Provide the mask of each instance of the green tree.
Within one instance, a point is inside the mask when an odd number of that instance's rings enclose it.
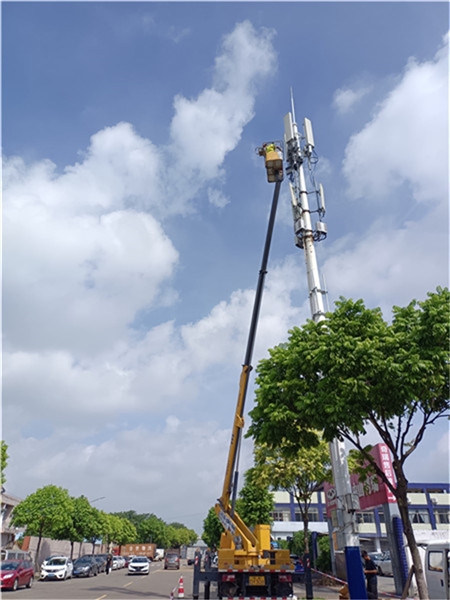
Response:
[[[91,517],[88,522],[86,526],[86,533],[85,537],[92,545],[92,553],[96,552],[95,551],[95,545],[97,541],[106,537],[105,531],[108,532],[108,527],[107,522],[105,517],[106,513],[104,513],[98,509],[91,506]]]
[[[9,457],[7,450],[8,450],[8,445],[2,439],[1,444],[1,449],[0,460],[0,483],[2,491],[4,491],[4,484],[6,483],[6,479],[5,472],[7,465]]]
[[[92,517],[92,509],[87,498],[83,496],[76,498],[71,497],[72,503],[71,521],[66,522],[64,527],[56,532],[55,537],[61,540],[69,540],[71,544],[71,549],[70,558],[73,559],[74,543],[77,542],[81,542],[85,539],[88,528],[89,521]]]
[[[211,507],[206,517],[203,522],[203,531],[202,538],[209,548],[218,547],[220,543],[220,538],[223,531],[224,533],[224,529],[217,516],[214,507]]]
[[[269,490],[269,485],[260,478],[259,471],[253,467],[246,471],[244,477],[244,484],[239,493],[239,497],[236,503],[236,508],[239,515],[248,527],[252,527],[258,524],[272,524],[272,514],[274,508],[273,495]]]
[[[325,573],[331,573],[332,566],[331,565],[331,542],[329,536],[325,535],[318,538],[318,547],[319,551],[316,563],[317,569]]]
[[[123,545],[133,543],[137,540],[137,531],[135,526],[129,520],[125,518],[121,518],[121,530],[118,535],[116,541],[119,545]]]
[[[359,453],[361,462],[367,463],[395,495],[414,566],[420,599],[429,598],[422,565],[408,511],[405,463],[422,441],[427,427],[449,414],[449,290],[439,288],[422,302],[412,301],[407,307],[394,307],[392,323],[385,323],[380,309],[367,309],[362,300],[356,301],[342,299],[336,303],[336,310],[320,323],[307,322],[302,328],[291,329],[288,343],[272,349],[269,358],[259,362],[255,407],[251,412],[250,434],[259,442],[274,447],[287,441],[299,447],[319,441],[311,429],[322,431],[327,442],[335,438],[348,440]],[[370,425],[390,450],[397,483],[392,484],[370,454],[371,446],[365,444],[363,438]]]
[[[127,511],[109,513],[121,518],[125,518],[133,524],[137,529],[141,523],[150,517],[150,513],[139,514],[132,510]]]
[[[167,524],[161,519],[152,513],[151,515],[137,526],[137,539],[138,543],[155,543],[158,548],[166,548],[170,547],[170,542]]]
[[[55,539],[59,539],[59,532],[70,527],[72,522],[73,506],[73,502],[67,490],[53,485],[47,485],[28,496],[13,509],[11,522],[15,526],[22,527],[26,526],[26,535],[38,536],[38,543],[36,551],[36,560],[39,564],[40,559],[39,554],[42,537],[47,537]]]
[[[329,449],[328,445],[318,433],[319,443],[315,446],[298,448],[286,443],[272,449],[266,444],[257,444],[254,451],[255,463],[258,473],[258,480],[267,483],[275,490],[284,490],[292,494],[297,503],[303,523],[303,552],[309,552],[309,511],[314,493],[321,488],[324,482],[332,478]]]

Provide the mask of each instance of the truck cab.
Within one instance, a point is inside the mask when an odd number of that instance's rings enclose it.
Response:
[[[450,594],[450,578],[449,574],[450,564],[450,546],[449,542],[435,542],[427,545],[425,555],[425,562],[424,566],[429,595],[429,597],[435,600],[449,600]]]

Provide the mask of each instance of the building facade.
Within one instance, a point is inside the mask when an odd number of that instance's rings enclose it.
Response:
[[[12,512],[15,506],[21,502],[21,499],[15,497],[2,491],[1,500],[1,548],[12,548],[14,544],[17,534],[23,531],[23,529],[14,527],[11,524]]]
[[[450,483],[408,483],[408,497],[411,520],[415,531],[432,530],[442,530],[447,531],[450,537]],[[272,515],[273,519],[272,534],[274,539],[286,539],[296,532],[304,529],[299,507],[293,495],[287,492],[274,492],[275,507]],[[369,551],[381,551],[389,549],[383,511],[380,506],[375,508],[356,512],[356,518],[360,542]],[[325,497],[324,490],[313,493],[309,515],[310,519],[309,530],[324,534],[328,534],[328,527]]]

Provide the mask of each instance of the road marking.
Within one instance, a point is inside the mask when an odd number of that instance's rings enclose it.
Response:
[[[107,595],[105,594],[96,599],[97,600],[101,600],[107,597]]]
[[[131,581],[128,583],[123,585],[123,587],[127,587],[131,585],[132,585],[133,582]]]

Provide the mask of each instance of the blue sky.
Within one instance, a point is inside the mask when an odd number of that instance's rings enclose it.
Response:
[[[448,30],[447,3],[299,3],[3,2],[2,7],[2,130],[4,214],[3,435],[10,448],[7,491],[21,497],[48,483],[63,485],[74,495],[104,496],[100,507],[108,511],[132,509],[183,522],[201,532],[202,519],[220,494],[238,385],[272,193],[255,147],[283,136],[283,117],[290,109],[290,87],[294,94],[297,120],[312,119],[319,160],[315,176],[326,188],[328,238],[317,246],[320,269],[326,279],[331,307],[338,296],[364,298],[368,306],[382,306],[387,319],[393,304],[403,305],[448,282]],[[253,364],[310,316],[303,255],[294,246],[287,183],[282,189]],[[410,460],[409,480],[445,480],[448,476],[448,428],[442,423],[426,438],[420,459]],[[252,447],[247,443],[243,462],[250,465]]]

